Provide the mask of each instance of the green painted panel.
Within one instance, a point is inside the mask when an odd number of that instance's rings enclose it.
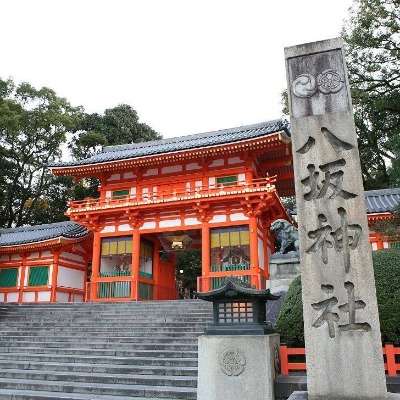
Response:
[[[141,299],[145,299],[152,300],[153,298],[153,285],[151,285],[141,282],[139,282],[139,298]]]
[[[38,267],[30,267],[28,286],[35,286],[48,285],[48,279],[49,267],[47,266],[42,266]]]
[[[390,246],[392,248],[400,248],[400,242],[393,242],[395,243],[391,243]]]
[[[9,268],[5,269],[0,269],[0,287],[13,287],[17,286],[18,268]]]
[[[113,191],[112,193],[112,197],[114,198],[121,197],[125,197],[129,195],[129,189],[124,189],[126,190],[121,190]]]
[[[153,274],[141,271],[139,271],[139,276],[145,278],[149,279],[153,279]]]

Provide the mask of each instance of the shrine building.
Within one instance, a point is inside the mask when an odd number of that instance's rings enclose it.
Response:
[[[92,255],[92,234],[84,227],[74,222],[69,221],[52,224],[4,229],[0,229],[0,302],[65,302],[84,301],[88,269],[87,267]]]
[[[91,301],[103,301],[176,298],[175,277],[175,251],[189,247],[202,249],[202,274],[198,279],[198,290],[203,291],[218,287],[224,277],[234,275],[260,289],[265,287],[269,277],[268,259],[275,246],[268,230],[271,222],[278,218],[290,219],[278,196],[294,195],[294,186],[290,138],[286,123],[281,119],[254,125],[150,142],[105,147],[102,152],[87,159],[50,166],[52,174],[73,176],[76,180],[95,177],[100,180],[99,198],[70,202],[67,214],[71,220],[93,232],[92,274],[88,287],[87,299]]]
[[[203,292],[218,288],[227,276],[233,275],[257,289],[265,289],[269,278],[269,257],[274,251],[274,236],[269,230],[271,223],[278,218],[291,219],[281,202],[280,198],[295,195],[290,136],[287,125],[282,119],[259,124],[157,141],[105,147],[101,153],[84,160],[55,164],[50,167],[54,174],[72,176],[76,179],[99,178],[99,197],[70,202],[67,214],[72,221],[51,224],[5,229],[0,229],[0,302],[46,302],[157,300],[176,299],[175,261],[176,251],[187,248],[201,248],[202,272],[198,279],[197,290]],[[400,188],[364,192],[370,230],[370,242],[373,250],[391,247],[400,247],[399,243],[384,237],[373,229],[376,222],[393,217],[393,210],[400,200]]]

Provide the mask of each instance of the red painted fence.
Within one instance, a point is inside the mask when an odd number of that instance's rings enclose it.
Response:
[[[293,362],[289,361],[289,356],[305,356],[305,348],[289,348],[285,345],[280,345],[280,351],[281,373],[283,375],[288,375],[290,371],[306,371],[306,362]],[[383,353],[385,361],[384,366],[388,376],[396,376],[398,371],[400,373],[400,362],[396,363],[396,355],[400,356],[400,347],[394,347],[393,344],[386,344],[383,348]]]

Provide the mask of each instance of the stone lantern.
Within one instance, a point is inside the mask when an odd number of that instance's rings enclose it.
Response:
[[[277,371],[277,361],[279,357],[279,335],[274,333],[271,325],[266,322],[266,301],[271,300],[276,300],[280,297],[271,294],[269,290],[257,290],[233,276],[228,278],[222,286],[212,291],[197,293],[197,297],[204,300],[213,302],[214,318],[214,323],[207,328],[205,335],[199,337],[198,350],[198,400],[218,400],[222,399],[239,400],[274,400],[274,381]]]
[[[269,289],[263,290],[257,290],[235,277],[231,276],[226,280],[224,285],[216,289],[206,292],[197,292],[197,297],[200,299],[213,302],[214,323],[206,329],[206,335],[263,335],[273,333],[272,326],[266,322],[266,302],[269,300],[277,300],[281,296],[276,296],[270,293]]]

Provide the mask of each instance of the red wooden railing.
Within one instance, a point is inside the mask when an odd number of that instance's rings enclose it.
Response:
[[[306,362],[293,362],[289,361],[289,356],[305,356],[305,348],[289,348],[285,345],[280,345],[280,352],[281,374],[284,375],[288,375],[290,371],[306,371]],[[398,371],[400,373],[400,362],[396,362],[396,355],[400,355],[400,347],[396,347],[392,344],[386,344],[383,348],[383,354],[385,359],[384,366],[388,376],[396,376]]]
[[[275,191],[275,186],[276,176],[255,179],[248,182],[238,182],[229,186],[219,185],[214,185],[191,188],[186,188],[162,190],[158,190],[152,193],[144,193],[100,199],[88,199],[73,201],[69,201],[69,206],[68,213],[78,212],[88,209],[118,208],[126,206],[130,206],[147,205],[153,203],[159,203],[172,202],[184,200],[197,200],[203,197],[217,197],[227,195],[241,195],[244,193]]]

